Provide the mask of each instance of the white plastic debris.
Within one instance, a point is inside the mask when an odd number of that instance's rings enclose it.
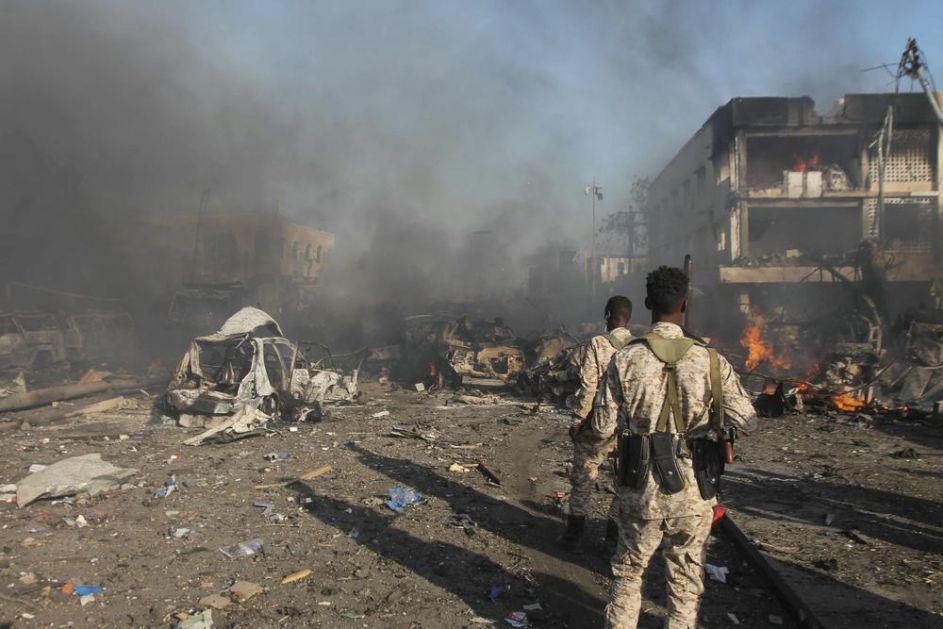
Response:
[[[385,410],[377,412],[371,415],[372,418],[380,418],[385,417],[391,415],[390,411],[386,410]]]
[[[729,570],[726,566],[718,566],[710,564],[705,564],[705,569],[710,579],[722,583],[726,583]]]

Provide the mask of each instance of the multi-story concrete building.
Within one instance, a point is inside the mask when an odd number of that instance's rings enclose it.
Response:
[[[173,293],[185,285],[196,291],[218,287],[238,287],[240,302],[261,307],[277,316],[296,312],[311,304],[319,277],[334,246],[335,235],[276,215],[260,213],[208,213],[203,216],[172,214],[148,217],[126,225],[122,246],[127,249],[129,263],[135,266],[136,290],[148,299],[169,301]]]
[[[680,264],[687,253],[695,260],[695,320],[707,328],[753,309],[767,310],[777,306],[784,317],[811,317],[834,304],[837,285],[849,286],[876,270],[891,313],[938,299],[943,279],[943,206],[940,201],[942,148],[939,124],[924,93],[846,95],[829,115],[818,115],[810,98],[735,98],[716,111],[652,182],[646,212],[651,264]],[[891,141],[881,178],[877,140],[892,106],[894,124],[883,136]],[[874,246],[863,250],[861,243],[870,242]]]

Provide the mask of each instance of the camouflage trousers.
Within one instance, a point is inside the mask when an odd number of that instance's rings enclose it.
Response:
[[[599,467],[616,447],[616,437],[612,437],[601,442],[593,439],[584,433],[580,433],[573,439],[574,447],[573,461],[570,475],[571,489],[569,500],[569,514],[575,516],[586,516],[590,509],[593,490],[599,474]],[[615,496],[609,509],[609,519],[618,520],[618,505]]]
[[[624,517],[619,521],[619,545],[612,561],[613,580],[605,613],[605,628],[610,629],[636,629],[641,610],[643,575],[651,558],[662,542],[666,566],[668,613],[664,629],[695,629],[700,600],[704,590],[703,573],[707,541],[711,528],[711,508],[706,501],[704,515],[647,520]]]

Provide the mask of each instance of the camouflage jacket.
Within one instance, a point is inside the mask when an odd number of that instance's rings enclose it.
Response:
[[[606,334],[593,337],[586,348],[580,368],[580,387],[574,395],[574,414],[584,419],[589,415],[593,408],[593,402],[598,390],[600,380],[605,374],[616,351],[609,339],[609,333],[624,343],[628,343],[632,337],[631,332],[626,328],[617,328]]]
[[[597,398],[591,426],[598,438],[606,438],[626,428],[631,434],[645,434],[653,431],[665,399],[667,379],[663,365],[644,343],[633,343],[615,354],[604,381],[605,385]],[[679,466],[686,480],[686,489],[671,495],[663,493],[651,475],[645,488],[641,491],[619,486],[620,499],[631,516],[643,519],[655,519],[702,514],[705,502],[699,493],[690,459],[679,459]],[[711,396],[708,351],[700,346],[693,346],[677,364],[677,373],[681,411],[686,423],[688,436],[692,438],[704,437],[708,434]],[[720,369],[727,422],[745,432],[752,430],[756,422],[756,414],[750,397],[745,391],[732,367],[726,359],[720,356]],[[653,326],[652,332],[666,338],[680,338],[684,334],[679,326],[661,321]],[[669,430],[674,431],[673,423],[669,421]]]

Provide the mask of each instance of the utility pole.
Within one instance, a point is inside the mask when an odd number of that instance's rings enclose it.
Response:
[[[210,190],[206,189],[201,194],[197,217],[195,232],[194,248],[192,266],[190,273],[190,282],[195,281],[200,270],[201,236],[203,219],[207,208]]]
[[[886,165],[890,158],[893,133],[893,108],[891,105],[887,111],[883,124],[870,146],[876,150],[878,165],[878,195],[876,215],[870,227],[870,237],[876,242],[884,237],[885,207],[885,198],[884,189]]]
[[[915,38],[909,38],[904,52],[899,63],[897,76],[898,90],[900,81],[905,76],[917,81],[920,85],[928,99],[929,103],[941,126],[943,126],[943,113],[935,96],[935,89],[925,58],[917,45]]]
[[[584,188],[584,194],[591,196],[592,204],[592,231],[590,269],[591,277],[591,298],[595,301],[596,293],[597,268],[596,251],[596,200],[603,200],[602,187],[596,183],[595,176],[591,185]]]

